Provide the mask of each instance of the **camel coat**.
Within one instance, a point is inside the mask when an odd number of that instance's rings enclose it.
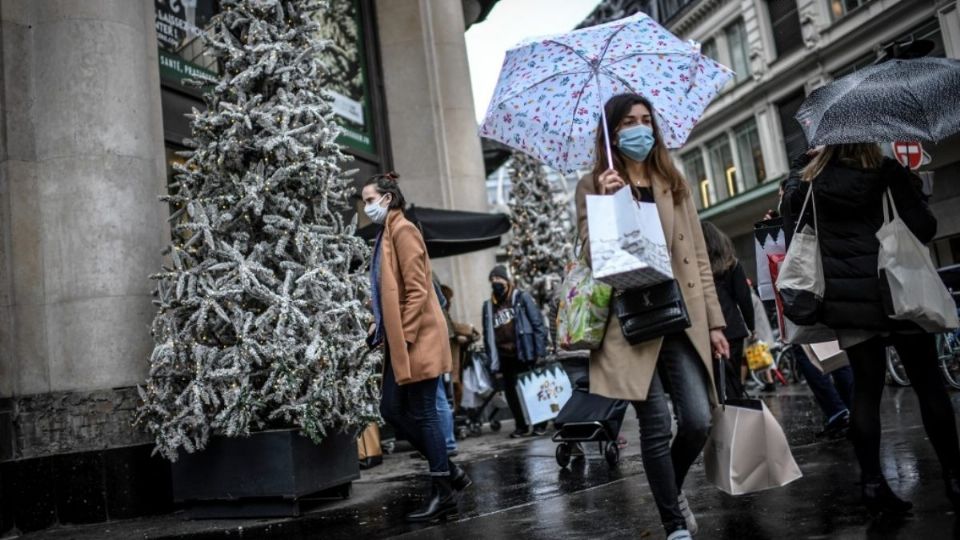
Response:
[[[692,199],[688,196],[676,205],[667,181],[656,177],[653,182],[654,197],[671,257],[673,273],[680,285],[692,325],[685,332],[699,354],[711,381],[710,397],[716,403],[715,386],[713,382],[713,365],[709,333],[710,329],[722,329],[725,325],[714,284],[713,276],[699,219]],[[601,349],[591,351],[590,372],[590,392],[611,398],[638,401],[645,400],[654,375],[663,337],[631,346],[623,336],[618,319],[611,315]],[[586,175],[579,182],[575,194],[580,238],[589,239],[586,205],[586,195],[598,194],[592,175]],[[589,256],[589,242],[583,251]]]
[[[451,370],[451,354],[447,324],[431,280],[432,272],[424,241],[418,228],[404,217],[400,210],[391,210],[387,217],[381,243],[380,294],[384,331],[396,382],[402,385],[434,378]]]

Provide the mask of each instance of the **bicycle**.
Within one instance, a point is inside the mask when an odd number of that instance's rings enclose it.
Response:
[[[944,380],[950,387],[960,390],[960,330],[936,335],[938,362]],[[886,364],[888,379],[888,383],[897,386],[910,386],[910,382],[898,353],[893,347],[888,347],[886,351]]]

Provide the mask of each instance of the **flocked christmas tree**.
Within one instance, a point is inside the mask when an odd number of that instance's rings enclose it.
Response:
[[[370,250],[354,233],[355,223],[343,221],[352,195],[341,165],[345,158],[334,141],[339,133],[323,83],[329,75],[318,55],[327,45],[318,36],[317,14],[327,3],[314,0],[221,0],[222,13],[214,20],[207,38],[221,64],[219,83],[205,97],[207,110],[193,113],[191,149],[165,200],[171,205],[172,243],[164,269],[156,275],[158,312],[151,328],[155,343],[138,422],[155,437],[157,450],[173,461],[181,448],[189,452],[203,448],[211,435],[243,436],[256,429],[279,425],[297,427],[317,442],[334,430],[355,429],[376,418],[377,359],[365,347],[368,284],[364,266]]]
[[[512,225],[512,236],[506,250],[512,272],[518,285],[532,294],[540,306],[548,310],[553,290],[562,278],[566,263],[570,260],[574,238],[568,195],[560,182],[550,182],[540,161],[521,152],[514,152],[509,165],[511,173],[511,190],[508,203]]]

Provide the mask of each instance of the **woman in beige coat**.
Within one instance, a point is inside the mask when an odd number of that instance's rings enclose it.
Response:
[[[638,94],[621,94],[610,99],[605,106],[614,167],[608,168],[603,123],[597,129],[595,167],[578,183],[576,198],[580,238],[589,239],[585,195],[611,194],[629,184],[637,200],[656,203],[671,259],[674,275],[680,285],[692,325],[685,331],[631,346],[625,339],[616,316],[610,318],[602,345],[590,355],[590,392],[607,397],[633,401],[640,424],[641,446],[644,468],[669,540],[688,538],[696,529],[696,523],[680,490],[689,468],[702,450],[709,432],[711,403],[716,401],[713,379],[713,356],[729,356],[729,348],[722,331],[725,325],[715,290],[712,272],[696,210],[685,181],[673,165],[659,132],[650,102]],[[671,446],[672,418],[666,397],[669,392],[679,429]]]
[[[423,238],[418,228],[404,216],[405,201],[397,183],[397,174],[373,176],[364,186],[361,195],[365,204],[364,211],[373,222],[383,226],[377,237],[371,264],[371,303],[374,319],[368,340],[370,347],[385,346],[385,362],[380,410],[382,417],[427,458],[432,481],[430,493],[422,507],[407,516],[407,520],[413,522],[431,521],[456,512],[459,493],[472,483],[464,471],[449,460],[437,410],[438,377],[452,368],[447,326],[431,277],[431,267]]]

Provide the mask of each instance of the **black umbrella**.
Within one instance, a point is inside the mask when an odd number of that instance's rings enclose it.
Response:
[[[960,61],[941,58],[918,58],[906,60],[892,60],[864,68],[813,91],[795,115],[811,147],[826,144],[907,141],[937,142],[960,131]]]
[[[406,209],[406,217],[419,226],[423,234],[429,255],[432,259],[463,254],[499,246],[502,235],[509,231],[511,225],[507,215],[499,213],[485,213],[413,207]],[[360,237],[370,240],[374,239],[379,229],[378,225],[371,225],[358,229],[357,233]]]

